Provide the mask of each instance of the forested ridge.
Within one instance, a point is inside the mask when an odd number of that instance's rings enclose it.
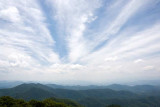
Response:
[[[62,104],[63,106],[62,107],[70,106],[77,107],[81,106],[88,107],[120,107],[118,106],[125,107],[159,107],[160,105],[160,93],[159,87],[143,86],[136,86],[136,88],[131,90],[131,88],[128,89],[130,90],[125,90],[117,89],[118,87],[117,85],[115,90],[110,88],[94,89],[96,88],[91,89],[75,90],[49,87],[49,86],[41,84],[35,84],[33,83],[29,84],[22,84],[12,88],[2,89],[0,89],[0,96],[4,97],[1,97],[1,101],[5,98],[4,96],[9,96],[14,98],[5,97],[11,99],[12,102],[15,97],[14,101],[20,101],[16,99],[23,99],[24,104],[29,104],[32,100],[36,102],[40,103],[45,107],[45,104],[43,104],[46,100],[51,102],[52,104],[52,99],[55,104],[64,103]],[[58,107],[60,106],[56,106],[54,107]],[[69,104],[71,103],[72,105]]]

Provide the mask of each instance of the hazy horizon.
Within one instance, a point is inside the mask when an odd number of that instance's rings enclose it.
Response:
[[[159,80],[160,76],[160,0],[82,0],[8,0],[0,0],[0,81],[38,81],[69,84],[101,84],[124,83],[146,80]]]

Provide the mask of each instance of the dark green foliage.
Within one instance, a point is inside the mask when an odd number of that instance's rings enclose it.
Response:
[[[111,104],[113,105],[105,106],[108,107],[122,107],[119,105]]]
[[[44,107],[45,105],[42,101],[32,100],[28,102],[30,103],[29,104],[33,106],[31,107]]]
[[[46,99],[42,101],[45,106],[48,107],[67,107],[67,105],[63,103],[57,102],[53,101],[55,100],[50,99]],[[68,107],[70,107],[69,105]],[[37,105],[37,107],[38,107],[38,106]]]
[[[46,99],[41,101],[33,100],[29,100],[31,101],[27,102],[21,99],[15,99],[11,97],[7,96],[2,96],[4,97],[0,97],[0,107],[81,107],[81,106],[77,104],[75,106],[75,102],[69,101],[71,100],[64,101],[59,99],[59,100],[57,99],[55,99],[59,101],[58,102],[50,98],[51,99]]]
[[[54,98],[50,98],[53,100],[57,102],[61,102],[66,104],[67,105],[68,105],[72,107],[83,107],[81,105],[76,102],[72,100],[66,99],[62,99]]]
[[[30,103],[23,101],[25,100],[19,99],[15,99],[8,96],[2,96],[4,97],[0,97],[0,107],[33,107],[28,104]]]

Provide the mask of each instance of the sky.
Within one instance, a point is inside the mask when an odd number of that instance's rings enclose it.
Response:
[[[0,80],[17,81],[42,81],[55,83],[78,84],[92,84],[113,83],[142,80],[151,80],[160,78],[160,0],[0,0]]]

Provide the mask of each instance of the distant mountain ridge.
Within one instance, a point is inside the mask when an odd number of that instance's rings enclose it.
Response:
[[[128,98],[128,96],[131,97],[137,97],[137,95],[128,91],[116,91],[109,89],[98,89],[82,90],[78,90],[60,89],[55,89],[45,85],[40,84],[36,84],[32,83],[30,84],[22,84],[13,88],[5,89],[0,89],[0,96],[2,96],[6,95],[11,96],[17,98],[21,98],[22,95],[24,97],[22,98],[28,100],[32,99],[32,95],[34,94],[34,97],[39,99],[43,99],[47,97],[54,97],[65,98],[76,99],[90,97],[97,97],[114,98],[118,98],[120,96],[122,98]]]
[[[12,88],[4,89],[0,89],[0,96],[11,96],[15,98],[18,98],[28,100],[34,99],[38,100],[42,100],[48,98],[61,98],[70,99],[74,100],[87,107],[104,107],[109,104],[117,104],[127,107],[154,107],[155,104],[160,105],[160,92],[159,87],[152,86],[148,85],[138,86],[130,86],[115,84],[103,87],[92,86],[82,87],[83,86],[74,87],[74,89],[63,89],[67,87],[62,87],[60,88],[57,84],[55,89],[50,86],[37,83],[38,84],[33,83],[27,84],[25,83]],[[138,91],[136,90],[141,90],[139,89],[144,90],[144,92]],[[82,90],[79,90],[76,88],[81,87]],[[132,102],[135,102],[135,104],[130,103]],[[93,88],[91,89],[85,89],[87,88]],[[132,90],[135,90],[134,93]],[[97,89],[100,88],[102,89]],[[108,89],[111,88],[113,89]],[[133,89],[131,90],[132,87]],[[132,91],[127,91],[130,90]],[[145,100],[145,104],[144,102]]]
[[[50,91],[52,88],[56,89],[60,89],[75,90],[83,90],[98,89],[111,89],[117,91],[122,91],[120,90],[127,91],[128,91],[136,93],[145,93],[150,92],[150,93],[152,92],[154,94],[153,92],[157,92],[156,93],[160,90],[160,86],[146,85],[137,85],[133,86],[125,85],[117,84],[113,84],[105,86],[92,85],[84,86],[76,85],[72,86],[68,86],[53,84],[43,84],[43,86],[47,86],[50,87]],[[12,88],[17,86],[21,84],[30,84],[31,87],[32,85],[37,87],[42,88],[42,84],[40,85],[39,83],[24,83],[19,81],[12,82],[0,81],[0,89],[8,88]],[[34,84],[38,84],[36,85]],[[39,87],[38,85],[39,84]]]
[[[77,90],[81,90],[96,89],[110,89],[118,91],[125,90],[125,91],[129,91],[137,93],[143,93],[151,91],[156,91],[160,90],[160,86],[146,85],[140,85],[130,86],[126,85],[114,84],[106,86],[98,86],[94,85],[84,86],[77,86],[79,85],[75,86],[64,86],[53,84],[47,84],[47,86],[57,89],[60,89],[58,88],[63,89]]]

